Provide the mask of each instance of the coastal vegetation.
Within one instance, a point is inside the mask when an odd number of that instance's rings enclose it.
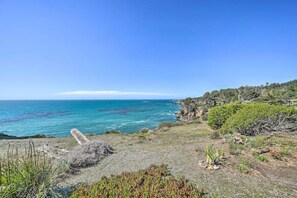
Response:
[[[203,96],[195,98],[187,98],[181,101],[180,101],[182,108],[178,114],[178,118],[182,121],[201,120],[207,120],[209,109],[218,106],[237,103],[241,104],[250,103],[266,103],[276,105],[293,106],[297,107],[297,80],[293,80],[285,83],[274,83],[258,86],[244,86],[237,88],[226,89],[216,90],[210,92],[206,92]]]
[[[176,122],[162,122],[158,125],[157,130],[159,130],[164,128],[168,128],[167,129],[171,127],[178,126],[182,125],[182,123]]]
[[[227,120],[227,119],[237,112],[239,110],[245,106],[241,104],[226,104],[228,105],[219,106],[211,108],[208,117],[208,122],[209,126],[213,129],[220,129],[224,124]]]
[[[29,141],[29,145],[24,154],[18,153],[18,149],[8,149],[7,154],[5,158],[0,158],[0,197],[12,198],[19,197],[35,197],[39,198],[46,197],[53,197],[57,196],[58,192],[57,183],[59,174],[63,172],[62,166],[57,166],[59,165],[53,163],[53,161],[44,154],[37,152],[34,145],[32,141]]]
[[[243,135],[256,135],[261,134],[267,132],[277,132],[286,131],[288,132],[297,130],[297,110],[291,107],[274,105],[267,104],[261,103],[254,104],[249,104],[244,107],[228,118],[221,128],[221,132],[224,134],[229,133],[239,133]]]
[[[254,166],[253,163],[249,160],[245,159],[241,159],[239,164],[236,165],[236,168],[242,173],[246,174],[250,173],[250,168],[251,170]]]
[[[104,197],[190,197],[197,198],[202,197],[203,191],[195,188],[194,186],[188,182],[183,178],[175,179],[171,174],[166,165],[154,166],[156,165],[152,165],[146,169],[135,172],[130,173],[128,172],[124,172],[119,175],[112,175],[110,178],[104,177],[99,181],[91,185],[82,185],[73,190],[70,195],[70,198],[79,198],[83,197],[87,198]]]
[[[7,139],[25,139],[40,138],[52,138],[52,136],[48,136],[41,134],[34,135],[30,136],[19,136],[21,137],[6,134],[4,133],[0,133],[0,140]]]
[[[297,110],[294,108],[285,106],[273,105],[265,103],[252,103],[248,104],[229,104],[215,107],[211,108],[208,117],[208,124],[214,129],[220,129],[221,133],[225,134],[228,133],[239,133],[245,135],[255,135],[260,134],[265,132],[269,132],[292,131],[297,130]]]
[[[54,148],[53,151],[70,151],[71,157],[78,165],[68,164],[76,169],[74,177],[71,171],[68,176],[59,181],[59,175],[68,171],[63,170],[46,155],[36,151],[34,143],[30,141],[29,149],[25,149],[25,155],[19,155],[17,150],[13,153],[8,151],[0,161],[0,196],[9,197],[54,197],[58,194],[57,183],[67,189],[67,195],[74,198],[87,197],[163,197],[169,196],[174,197],[262,197],[266,196],[273,197],[296,197],[295,185],[297,181],[296,173],[297,143],[296,135],[297,127],[296,91],[297,80],[288,83],[278,84],[268,84],[264,86],[222,90],[207,94],[200,98],[192,99],[186,99],[181,102],[182,108],[178,116],[181,122],[163,122],[155,129],[144,128],[134,134],[124,134],[112,130],[100,135],[90,135],[84,138],[90,143],[83,143],[79,146],[75,146],[73,139],[65,138],[46,138],[46,144],[51,143],[47,148]],[[0,142],[0,152],[4,148],[7,142],[12,142],[19,146],[24,140],[12,140]],[[43,138],[33,140],[44,145]],[[65,158],[60,158],[61,163]],[[88,164],[84,165],[87,160]]]
[[[220,162],[222,157],[223,157],[223,153],[222,150],[218,149],[214,150],[213,148],[213,144],[211,145],[209,147],[209,145],[206,147],[205,152],[207,167],[209,169],[216,169],[219,167],[217,166]]]
[[[194,122],[172,127],[165,131],[159,130],[148,133],[121,134],[115,133],[87,136],[90,141],[101,140],[109,143],[114,148],[115,152],[94,165],[84,168],[75,168],[75,170],[66,171],[66,175],[55,180],[53,184],[57,182],[61,191],[69,196],[85,197],[81,193],[89,193],[91,198],[92,193],[98,193],[102,186],[106,189],[110,189],[115,186],[116,182],[122,182],[125,188],[135,184],[133,178],[144,179],[144,181],[150,181],[153,186],[161,191],[165,189],[159,186],[168,180],[173,184],[183,178],[186,183],[200,192],[204,192],[203,197],[290,197],[297,196],[294,190],[297,179],[296,174],[297,141],[295,133],[288,133],[284,132],[263,134],[255,136],[248,136],[236,134],[222,134],[210,128],[206,122],[199,123]],[[34,139],[34,144],[37,149],[46,143],[53,148],[71,150],[77,147],[77,142],[72,136],[63,138],[44,138]],[[170,170],[170,176],[165,176],[157,182],[148,179],[147,170],[152,164],[156,164],[154,173],[161,164],[166,164],[167,170]],[[6,156],[8,143],[13,147],[19,149],[19,153],[23,152],[28,140],[1,140],[0,145],[0,156]],[[145,192],[144,186],[140,185],[133,192]],[[208,155],[212,169],[199,164],[206,165]],[[121,177],[122,173],[128,178],[124,181]],[[113,188],[110,192],[118,192],[117,188]],[[55,189],[56,187],[47,186],[51,189]],[[171,192],[169,186],[166,192]],[[8,152],[12,159],[12,152]],[[214,168],[214,164],[220,168]],[[186,192],[184,187],[182,192]]]

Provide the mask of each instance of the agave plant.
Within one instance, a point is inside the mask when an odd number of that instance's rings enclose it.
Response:
[[[222,150],[218,149],[214,150],[213,147],[213,143],[212,145],[208,145],[205,150],[206,160],[207,165],[210,166],[218,165],[218,164],[221,159],[223,155],[223,154]]]

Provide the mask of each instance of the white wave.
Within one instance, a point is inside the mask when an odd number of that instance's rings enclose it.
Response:
[[[148,121],[149,120],[142,120],[138,121],[134,121],[133,123],[139,124],[140,123],[144,123]]]

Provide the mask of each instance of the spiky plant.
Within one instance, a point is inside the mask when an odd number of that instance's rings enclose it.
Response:
[[[211,145],[209,147],[209,145],[206,147],[205,152],[206,157],[206,161],[209,167],[210,166],[217,165],[222,157],[223,155],[222,150],[216,149],[215,151],[213,148],[213,144]]]
[[[57,194],[55,192],[57,177],[58,169],[54,165],[52,161],[44,154],[35,151],[35,147],[33,141],[29,140],[29,147],[25,151],[24,155],[19,155],[17,147],[15,150],[10,148],[8,148],[6,157],[0,159],[0,197],[12,198],[15,197],[35,197],[39,198],[46,197],[53,197]]]

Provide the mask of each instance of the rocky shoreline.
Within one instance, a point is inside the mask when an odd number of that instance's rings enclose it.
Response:
[[[285,83],[275,83],[257,86],[242,86],[238,88],[232,88],[217,90],[212,90],[214,91],[204,93],[201,97],[189,98],[191,97],[175,102],[181,105],[180,111],[176,114],[179,121],[187,122],[195,120],[203,121],[207,120],[208,114],[209,109],[216,106],[222,106],[220,105],[239,103],[239,104],[246,103],[265,103],[277,105],[289,106],[297,108],[296,98],[296,94],[297,80],[293,80]]]
[[[43,134],[39,134],[31,136],[17,136],[9,135],[4,133],[0,133],[0,140],[9,139],[24,139],[39,138],[55,138],[52,136],[47,136]]]

